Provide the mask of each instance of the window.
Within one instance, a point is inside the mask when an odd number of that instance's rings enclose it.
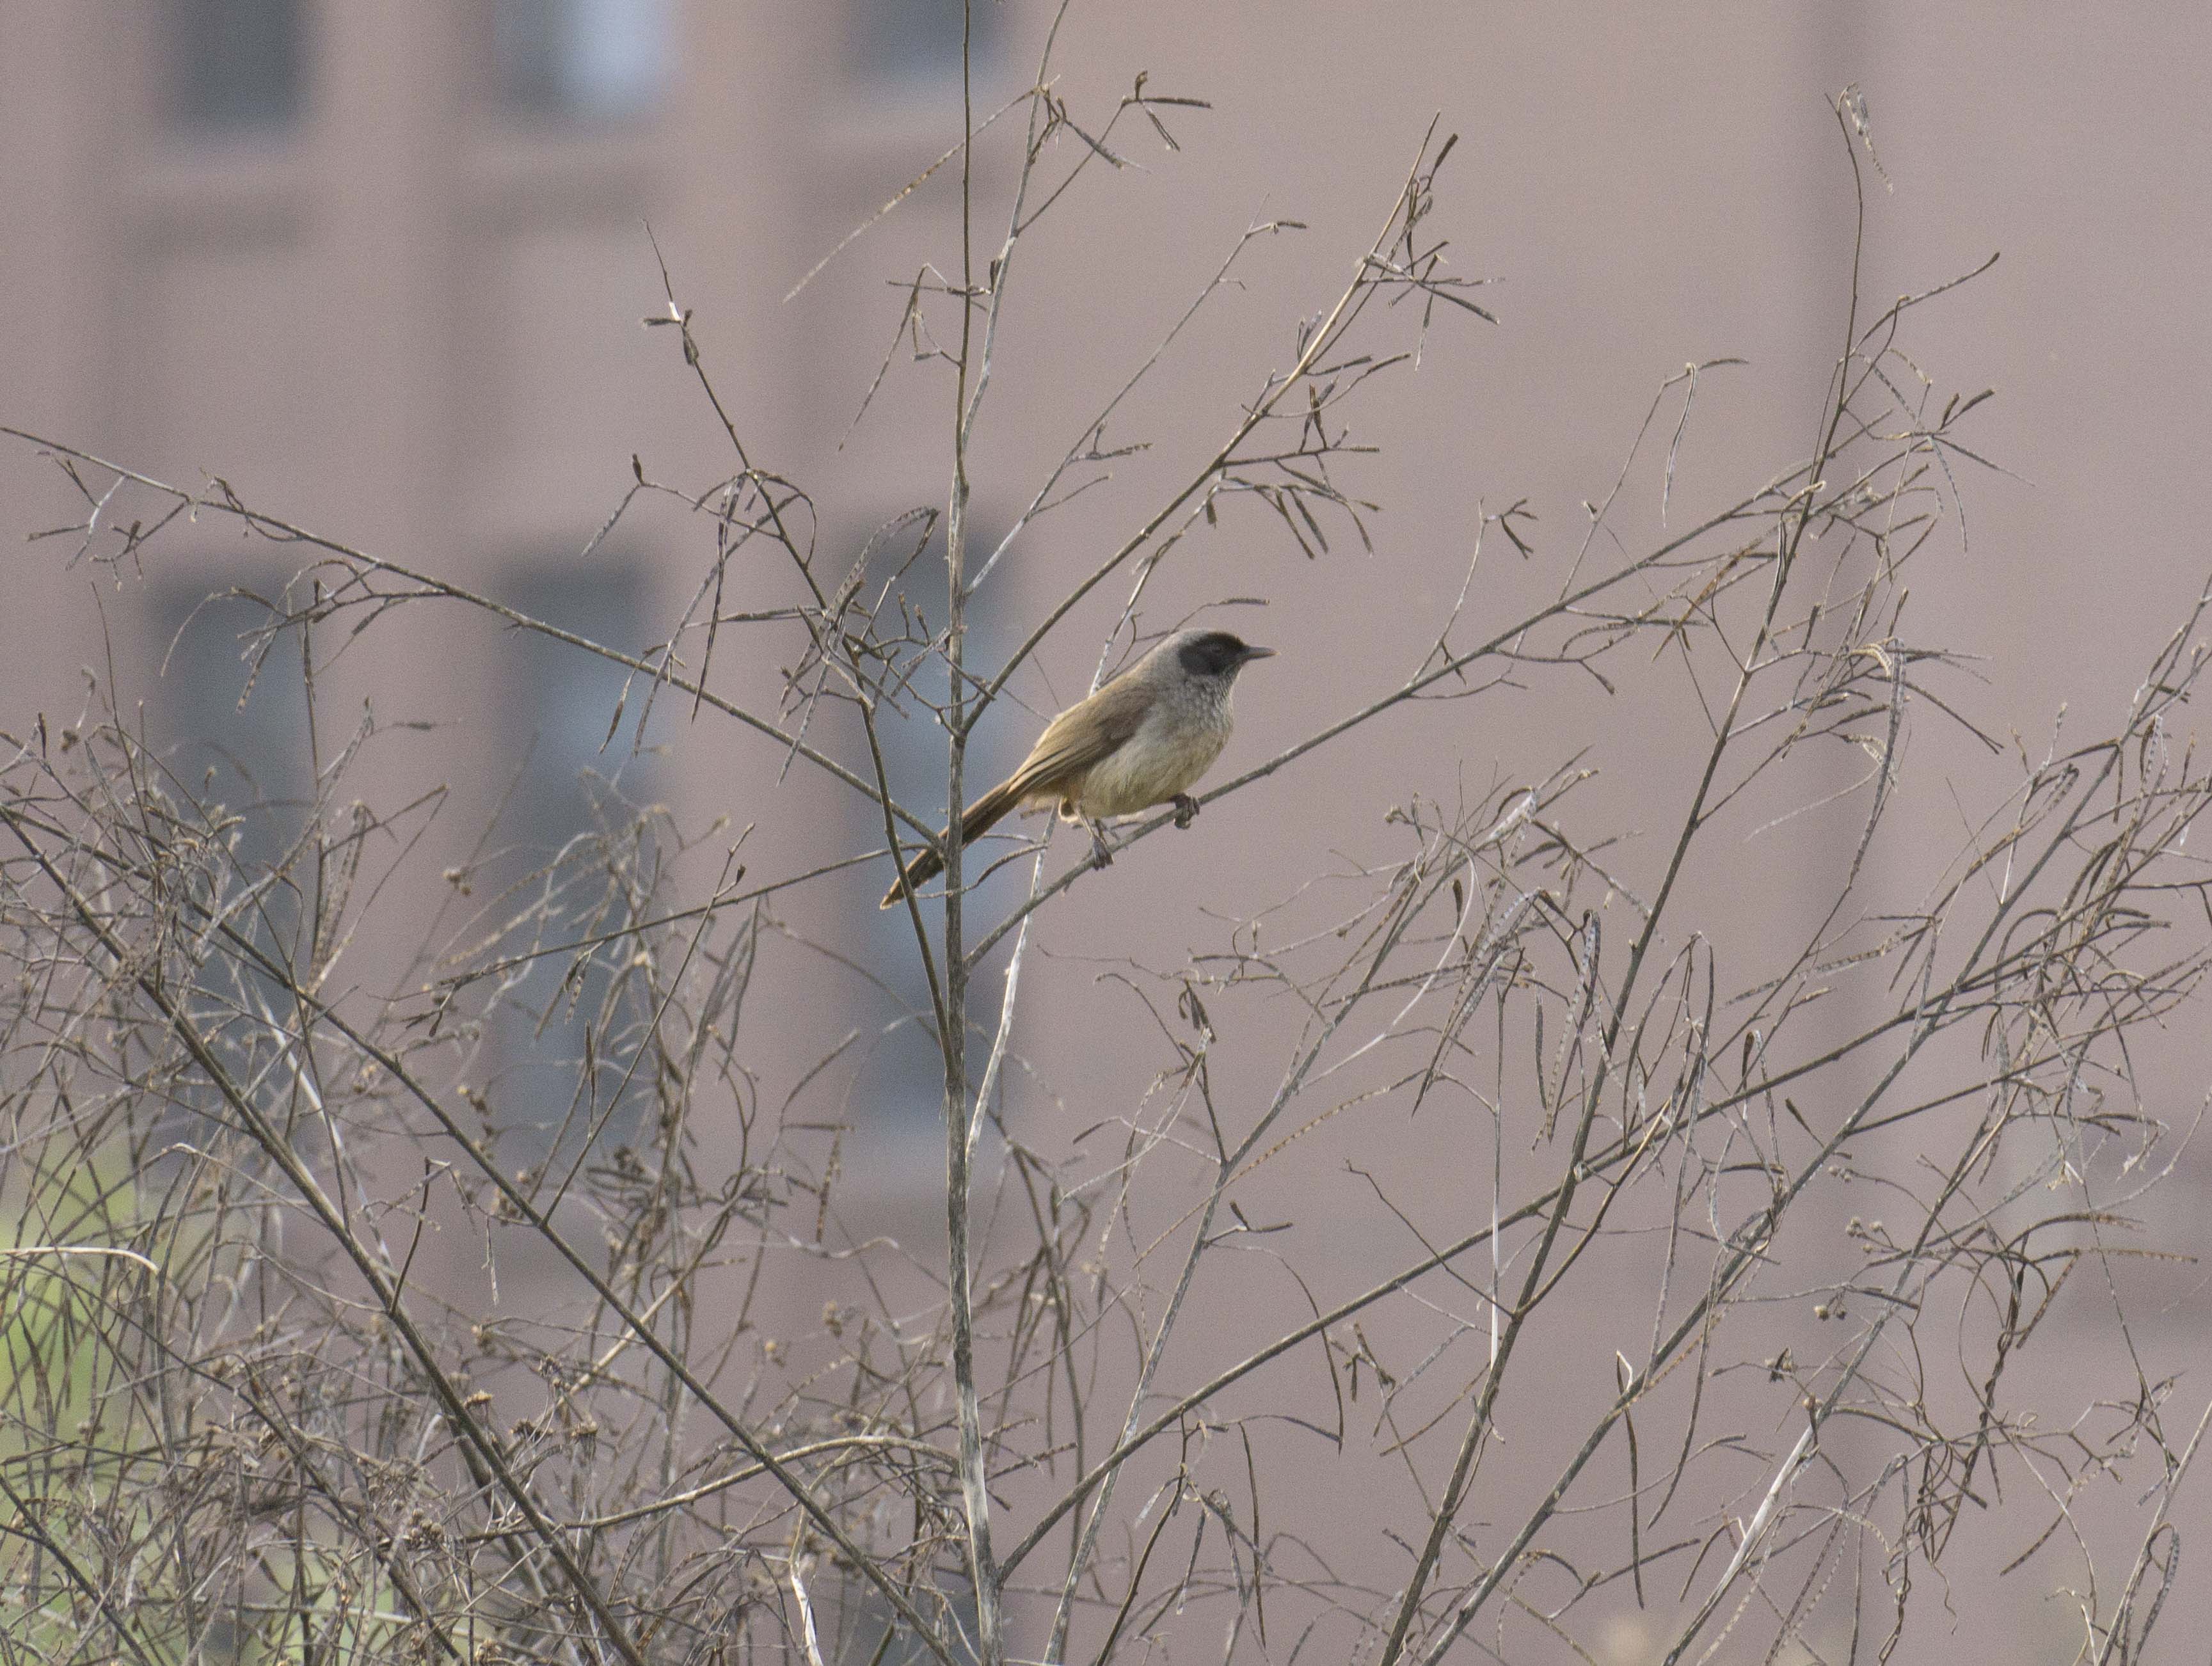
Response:
[[[296,633],[278,637],[256,670],[252,657],[271,615],[260,603],[240,598],[209,596],[196,587],[179,586],[157,593],[153,620],[159,681],[151,706],[153,739],[164,751],[176,790],[240,818],[235,854],[240,868],[252,873],[283,858],[306,822],[312,791],[306,704]]]
[[[171,72],[173,110],[181,126],[210,132],[249,131],[289,127],[301,113],[304,71],[303,0],[173,0]]]
[[[891,878],[887,862],[862,870],[867,903],[855,914],[868,923],[863,956],[890,992],[884,1019],[907,1018],[876,1051],[860,1099],[882,1117],[911,1122],[941,1116],[942,1067],[927,1018],[930,1009],[927,978],[905,908],[879,910],[873,905]],[[934,715],[949,694],[948,667],[933,654],[915,673],[902,713],[883,708],[877,731],[892,791],[901,802],[941,827],[945,810],[946,732]],[[917,555],[918,526],[880,532],[863,594],[872,601],[890,581],[891,593],[878,617],[884,635],[897,633],[900,595],[906,597],[918,626],[940,627],[945,606],[947,579],[941,518]],[[963,766],[964,794],[972,801],[1018,765],[1040,728],[1011,697],[1002,695],[971,739]],[[971,674],[991,674],[1018,639],[995,616],[992,602],[1007,590],[1002,581],[983,589],[969,605],[963,661]],[[971,939],[988,930],[1019,901],[1028,867],[1018,863],[970,895],[963,915]],[[963,873],[969,886],[1012,847],[996,836],[971,847]],[[881,810],[853,793],[854,844],[882,841]],[[941,882],[927,888],[920,907],[932,933],[942,929]],[[970,523],[970,572],[996,545],[996,536]],[[1034,837],[1041,824],[1010,818],[996,832]],[[988,1048],[979,1041],[972,1049],[971,1068],[980,1072]]]
[[[621,928],[627,919],[610,865],[651,869],[651,830],[641,828],[636,806],[648,790],[653,758],[637,747],[637,718],[646,706],[649,678],[631,679],[626,667],[533,631],[510,635],[497,685],[507,697],[497,787],[507,798],[494,843],[504,853],[478,879],[487,918],[514,922],[494,952],[504,956],[568,944]],[[546,955],[506,991],[488,1029],[495,1079],[492,1120],[507,1134],[501,1154],[524,1163],[575,1158],[589,1136],[609,1146],[633,1141],[654,1085],[650,1072],[631,1072],[651,1003],[639,983],[616,984],[610,966],[628,956],[604,952],[579,969],[568,954]],[[603,566],[585,571],[536,571],[506,592],[519,611],[607,647],[637,654],[650,637],[646,587],[635,569]],[[592,1070],[584,1073],[588,1026]]]
[[[262,604],[238,597],[210,597],[199,586],[166,584],[153,592],[149,661],[155,673],[146,705],[148,737],[167,771],[155,785],[185,828],[204,832],[204,839],[179,842],[197,856],[179,865],[192,929],[218,916],[269,960],[297,965],[307,957],[305,906],[313,863],[299,860],[314,789],[298,633],[262,637],[272,617]],[[293,1012],[284,983],[229,948],[217,945],[201,964],[185,1000],[210,1048],[239,1083],[261,1082],[283,1052],[277,1031]],[[166,1125],[174,1139],[192,1140],[200,1118],[223,1115],[214,1086],[194,1067],[171,1079]]]
[[[631,680],[628,668],[535,631],[513,635],[513,687],[529,754],[516,797],[512,836],[546,858],[594,824],[592,787],[596,781],[611,787],[630,778],[641,760],[633,756],[634,719],[643,706],[644,682],[629,690],[632,699],[623,725],[610,736],[611,721]],[[635,570],[619,568],[566,572],[536,571],[513,587],[514,607],[532,617],[621,652],[637,653],[649,634],[641,580]]]
[[[666,88],[671,55],[669,0],[493,0],[492,58],[500,100],[509,110],[526,115],[562,119],[623,119],[645,114],[659,103]]]
[[[973,9],[963,20],[963,0],[849,0],[850,56],[860,72],[877,81],[922,82],[959,78],[964,26],[977,66],[994,56],[999,36],[1000,0],[968,0]]]

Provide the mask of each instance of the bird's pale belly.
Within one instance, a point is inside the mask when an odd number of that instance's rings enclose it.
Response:
[[[1167,725],[1150,726],[1087,771],[1079,789],[1054,794],[1064,816],[1098,818],[1133,814],[1170,800],[1191,787],[1219,756],[1230,735],[1225,723],[1176,725],[1182,733],[1170,736],[1158,732]]]

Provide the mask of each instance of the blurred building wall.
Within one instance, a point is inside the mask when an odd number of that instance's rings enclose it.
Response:
[[[1247,684],[1239,753],[1260,757],[1403,672],[1407,633],[1457,580],[1480,508],[1528,498],[1551,550],[1577,535],[1657,385],[1689,360],[1741,355],[1691,430],[1676,489],[1682,513],[1802,452],[1839,339],[1852,241],[1849,176],[1825,100],[1848,82],[1864,88],[1886,176],[1875,179],[1867,293],[1924,288],[2003,251],[1997,271],[1927,319],[1922,342],[1946,381],[2000,386],[1984,439],[2010,475],[1968,479],[1969,552],[1915,582],[1929,633],[1985,655],[1986,702],[2039,749],[2057,708],[2112,714],[2207,566],[2192,484],[2212,401],[2201,277],[2212,246],[2212,152],[2201,87],[2212,21],[2185,7],[2025,14],[2008,6],[1343,7],[1243,1],[1078,8],[1060,46],[1063,97],[1102,112],[1135,79],[1214,105],[1176,119],[1178,153],[1133,130],[1129,161],[1034,241],[980,459],[978,525],[1007,526],[1043,461],[1154,343],[1248,223],[1279,215],[1314,228],[1267,258],[1131,421],[1165,455],[1218,431],[1379,223],[1433,112],[1462,137],[1448,216],[1460,271],[1495,276],[1501,327],[1454,329],[1371,426],[1388,451],[1364,484],[1385,502],[1375,554],[1299,561],[1255,516],[1163,583],[1158,617],[1227,593],[1269,598],[1248,633],[1283,650]],[[957,204],[942,173],[788,301],[793,285],[957,137],[957,8],[871,0],[804,6],[677,0],[13,0],[0,27],[0,419],[187,486],[218,477],[259,508],[639,648],[679,610],[702,569],[696,527],[649,509],[585,555],[641,459],[654,477],[703,488],[730,470],[726,441],[678,353],[648,226],[754,459],[816,492],[825,544],[857,550],[883,519],[941,500],[946,389],[894,338],[907,284],[949,254]],[[719,732],[634,766],[596,750],[611,690],[584,696],[461,620],[413,626],[337,672],[330,696],[445,725],[435,750],[392,765],[391,791],[449,781],[455,848],[537,755],[542,836],[557,840],[575,769],[630,769],[689,818],[750,825],[757,873],[871,836],[849,802],[780,777],[775,749]],[[1393,797],[1511,773],[1513,744],[1454,708],[1328,758],[1321,777],[1246,794],[1073,896],[1047,947],[1136,957],[1177,940],[1168,921],[1252,909],[1340,850],[1373,855]],[[91,666],[182,743],[219,723],[243,676],[218,619],[191,622],[198,584],[282,585],[299,559],[209,517],[168,543],[191,550],[191,575],[71,567],[64,538],[13,550],[0,622],[0,728],[74,710]],[[1105,508],[1076,511],[1014,550],[1000,605],[1014,618],[1126,530]],[[980,106],[1019,89],[1048,20],[1036,0],[1010,0],[982,32]],[[18,447],[0,455],[0,511],[11,534],[73,517],[55,473]],[[890,1207],[931,1147],[884,1090],[876,1178]],[[2147,1346],[2175,1367],[2201,1359],[2204,1298],[2192,1287],[2160,1309]],[[1078,629],[1022,692],[1039,714],[1080,690],[1097,641]],[[813,918],[868,949],[873,868]],[[1075,976],[1040,978],[1041,1024],[1072,1025],[1094,997]],[[1108,1097],[1131,1085],[1079,1049],[1069,1075]],[[1621,758],[1669,745],[1629,713],[1613,733]],[[847,430],[887,351],[893,374],[865,423]],[[287,717],[264,708],[256,745],[282,750]],[[773,696],[773,666],[726,673]],[[1003,149],[982,164],[987,193],[1009,179]]]

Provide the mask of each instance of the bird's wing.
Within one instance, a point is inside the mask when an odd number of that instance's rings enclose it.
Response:
[[[963,846],[977,838],[1031,793],[1057,795],[1073,777],[1109,756],[1139,730],[1152,698],[1149,690],[1133,684],[1128,673],[1054,718],[1021,766],[1006,781],[968,806],[963,816],[960,842]],[[942,863],[934,851],[925,848],[907,869],[906,884],[917,887],[942,871]],[[895,883],[879,905],[887,909],[899,903],[902,886]]]
[[[1055,717],[1006,786],[1010,796],[1016,800],[1056,789],[1059,785],[1111,755],[1138,730],[1152,702],[1151,692],[1124,675]]]

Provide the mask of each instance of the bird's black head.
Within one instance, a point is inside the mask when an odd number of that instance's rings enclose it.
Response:
[[[1249,645],[1235,635],[1224,630],[1191,632],[1182,640],[1176,654],[1184,671],[1195,677],[1231,677],[1249,660],[1272,656],[1275,650]]]

